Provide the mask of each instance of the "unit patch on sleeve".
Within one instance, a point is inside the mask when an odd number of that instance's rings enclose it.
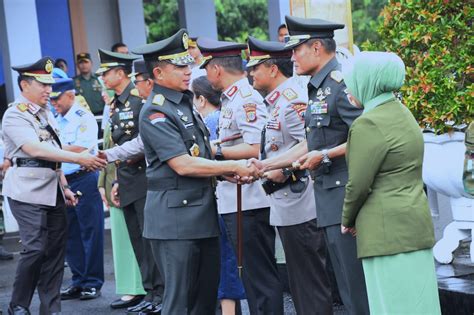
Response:
[[[250,103],[243,105],[247,122],[254,122],[257,120],[256,109],[256,104]]]
[[[158,122],[166,122],[166,118],[165,114],[161,113],[157,112],[159,113],[154,113],[150,115],[148,117],[152,124],[154,124]]]
[[[307,104],[303,103],[297,103],[290,106],[294,109],[301,120],[304,121],[305,117],[305,113],[307,108]]]

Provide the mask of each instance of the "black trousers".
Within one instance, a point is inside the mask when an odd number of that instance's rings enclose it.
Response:
[[[360,315],[369,314],[369,309],[364,275],[361,261],[357,257],[356,240],[351,234],[341,234],[340,225],[331,225],[323,228],[325,233],[328,248],[336,278],[337,284],[341,298],[348,313],[352,315]]]
[[[41,302],[40,309],[40,314],[48,314],[61,311],[60,290],[63,278],[64,268],[64,260],[67,237],[67,223],[65,207],[62,197],[58,196],[57,205],[53,207],[49,206],[25,203],[8,198],[8,202],[19,227],[19,233],[23,248],[17,267],[15,280],[12,293],[11,304],[29,308],[36,287]]]
[[[242,220],[242,266],[243,264],[242,278],[251,314],[279,315],[283,314],[283,291],[277,268],[275,256],[275,230],[269,223],[270,208],[259,209],[243,211]],[[232,243],[235,251],[237,254],[237,213],[222,214],[225,223],[228,236]]]
[[[171,315],[183,315],[190,314],[194,315],[215,314],[217,301],[217,294],[219,282],[220,270],[220,262],[219,237],[210,238],[189,240],[150,240],[154,256],[166,284],[164,292],[162,314]]]
[[[290,289],[297,313],[298,315],[327,314],[333,314],[331,291],[331,286],[326,271],[326,260],[327,252],[325,238],[323,230],[317,227],[316,219],[303,223],[290,226],[279,226],[278,230],[285,254]]]
[[[139,266],[142,279],[142,283],[144,288],[147,293],[145,300],[150,302],[161,303],[164,289],[163,279],[154,260],[152,251],[150,241],[143,237],[144,216],[144,209],[146,198],[144,197],[124,207],[123,206],[123,211],[132,246]]]

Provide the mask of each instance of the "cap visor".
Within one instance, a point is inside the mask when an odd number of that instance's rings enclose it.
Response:
[[[102,67],[98,69],[95,73],[99,75],[104,73],[111,69],[111,68],[106,67]]]
[[[54,84],[55,82],[54,78],[51,76],[44,76],[40,77],[36,76],[37,77],[34,77],[36,81],[37,81],[44,84]]]
[[[250,68],[258,65],[259,64],[263,63],[264,62],[269,59],[252,59],[254,60],[250,60],[246,65],[246,68]]]
[[[50,94],[50,98],[53,99],[55,99],[59,97],[62,93],[63,92],[51,92]]]
[[[128,75],[129,78],[133,78],[140,74],[141,73],[135,72],[133,72]]]

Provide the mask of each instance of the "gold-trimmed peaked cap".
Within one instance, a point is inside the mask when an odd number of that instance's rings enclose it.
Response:
[[[52,91],[50,94],[50,98],[53,99],[59,98],[60,95],[67,91],[74,91],[75,87],[74,80],[70,78],[57,78],[56,77],[55,82],[52,86]]]
[[[237,56],[241,57],[242,50],[244,50],[248,47],[244,44],[233,42],[223,41],[219,41],[207,38],[199,37],[197,41],[198,48],[199,48],[203,56],[203,61],[200,66],[201,69],[204,69],[211,59],[216,58],[232,57]]]
[[[170,37],[160,41],[138,47],[132,50],[133,54],[142,55],[146,62],[153,61],[166,61],[178,66],[184,66],[194,64],[194,58],[188,53],[189,37],[186,29],[180,29],[179,31]]]
[[[118,67],[122,67],[127,68],[131,73],[132,65],[133,61],[139,58],[139,56],[114,52],[102,49],[98,49],[100,64],[99,68],[95,73],[99,75],[114,68]]]
[[[272,59],[291,59],[292,53],[292,49],[287,47],[283,43],[271,41],[262,41],[255,38],[250,35],[248,41],[248,46],[250,54],[249,57],[249,61],[246,66],[248,68],[255,66],[267,60]]]
[[[44,84],[52,84],[55,82],[52,76],[52,72],[54,67],[53,63],[55,63],[51,57],[44,57],[33,63],[16,66],[12,66],[12,69],[16,71],[23,76],[33,77],[37,81]]]
[[[315,38],[333,38],[335,30],[344,28],[344,24],[335,23],[333,22],[321,19],[309,19],[290,16],[285,16],[286,23],[290,36],[286,38],[286,47],[293,48],[305,42],[310,39]]]

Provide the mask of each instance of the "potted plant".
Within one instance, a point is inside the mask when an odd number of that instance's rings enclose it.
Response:
[[[443,238],[435,245],[434,252],[435,258],[442,263],[450,263],[453,258],[452,253],[458,246],[460,240],[468,236],[474,227],[474,200],[464,191],[462,181],[463,164],[465,148],[464,141],[464,129],[474,118],[474,68],[473,64],[474,38],[473,33],[474,7],[468,2],[461,0],[398,1],[390,0],[381,13],[378,28],[380,40],[375,43],[365,42],[364,48],[372,50],[394,51],[404,60],[406,67],[406,81],[400,92],[404,103],[411,111],[423,129],[425,142],[425,154],[423,170],[423,178],[429,189],[450,197],[454,221],[446,227]],[[471,259],[474,263],[474,246],[471,246]]]

